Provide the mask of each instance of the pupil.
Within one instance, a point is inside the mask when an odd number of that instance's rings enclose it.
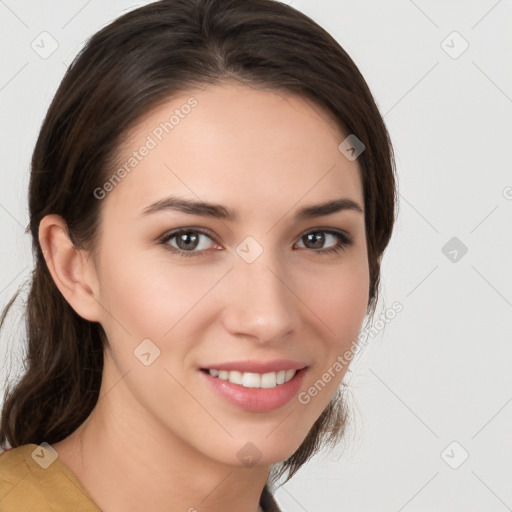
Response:
[[[322,248],[324,241],[325,237],[324,236],[321,232],[317,232],[315,233],[311,233],[305,236],[309,237],[308,238],[308,241],[313,242],[314,248]]]
[[[198,236],[188,233],[182,233],[178,238],[178,246],[185,249],[190,248],[194,248],[197,246]],[[190,242],[189,244],[191,238],[193,240],[191,245]],[[181,244],[185,244],[182,247]]]

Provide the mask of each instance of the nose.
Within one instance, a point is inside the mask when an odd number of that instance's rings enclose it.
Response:
[[[245,335],[263,343],[278,341],[293,332],[298,330],[300,317],[297,307],[300,302],[294,292],[291,284],[277,258],[270,250],[265,250],[255,262],[248,263],[240,258],[235,261],[233,270],[229,274],[229,284],[225,291],[228,295],[227,305],[223,312],[224,327],[233,335]]]

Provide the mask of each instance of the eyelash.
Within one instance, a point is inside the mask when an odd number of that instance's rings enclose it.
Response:
[[[165,235],[160,239],[160,243],[163,245],[165,249],[180,257],[188,257],[203,256],[206,251],[183,251],[169,245],[168,242],[179,235],[185,233],[191,233],[202,234],[215,241],[208,233],[200,229],[187,228],[185,229],[180,229]],[[314,233],[328,233],[339,239],[339,245],[325,249],[321,249],[317,250],[311,249],[312,252],[321,254],[336,253],[344,251],[348,246],[352,245],[353,241],[352,237],[345,233],[329,229],[317,229],[306,232],[299,239],[299,240],[308,235]]]

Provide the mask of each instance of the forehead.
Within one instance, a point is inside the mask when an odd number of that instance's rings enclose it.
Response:
[[[122,211],[125,216],[135,218],[145,206],[170,194],[220,203],[247,214],[264,209],[270,215],[292,207],[300,201],[307,203],[345,196],[363,203],[359,164],[344,157],[337,147],[346,136],[328,113],[312,102],[286,92],[271,90],[261,90],[234,83],[225,83],[182,93],[156,108],[140,121],[124,140],[118,154],[118,164],[112,175],[123,167],[122,177],[108,194],[104,208]]]

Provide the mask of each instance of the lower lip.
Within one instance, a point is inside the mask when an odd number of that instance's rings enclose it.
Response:
[[[293,378],[289,381],[273,388],[250,388],[235,384],[212,376],[207,372],[200,370],[200,373],[209,385],[221,396],[230,403],[244,410],[251,412],[268,412],[280,408],[292,400],[298,393],[302,384],[307,367],[297,371]]]

